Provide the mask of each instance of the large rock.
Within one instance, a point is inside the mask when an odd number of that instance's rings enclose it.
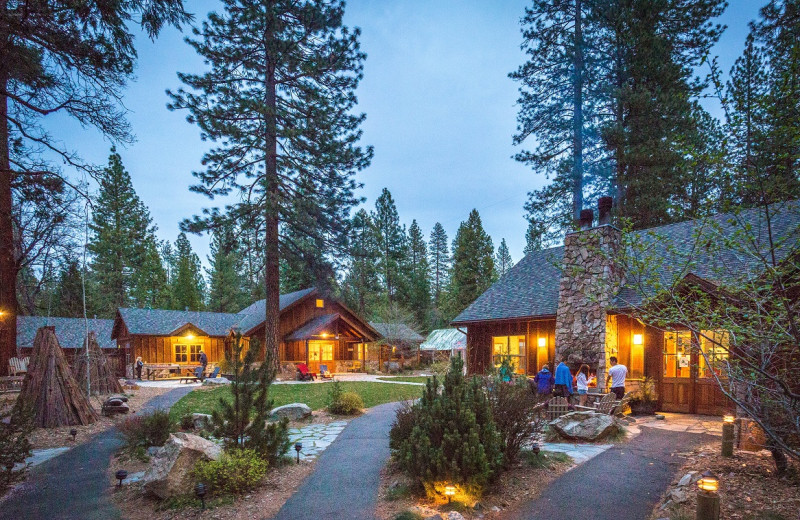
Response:
[[[166,443],[151,460],[151,464],[147,470],[143,478],[145,490],[159,498],[163,499],[186,494],[192,492],[194,484],[191,474],[196,463],[200,461],[218,460],[222,453],[222,449],[212,442],[196,435],[181,432],[172,434]]]
[[[602,414],[590,411],[576,411],[564,415],[549,423],[550,427],[558,433],[561,437],[569,440],[588,441],[594,441],[599,440],[607,436],[621,431],[621,427],[614,417],[606,414]]]
[[[224,377],[219,376],[215,378],[208,378],[202,381],[202,386],[209,386],[224,385],[231,384],[230,380]]]
[[[212,416],[210,414],[196,413],[192,413],[192,420],[194,429],[199,430],[205,429],[211,425]]]
[[[287,418],[290,420],[299,420],[312,416],[312,411],[310,407],[303,403],[292,403],[275,408],[272,410],[271,419],[276,420]]]

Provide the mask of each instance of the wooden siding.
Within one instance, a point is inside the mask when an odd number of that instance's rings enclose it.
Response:
[[[180,336],[156,336],[135,335],[131,337],[131,360],[135,360],[140,355],[145,363],[175,363],[174,347],[176,344],[201,345],[208,358],[208,363],[218,363],[224,359],[225,345],[226,338],[220,337],[196,336],[190,340]],[[196,363],[188,362],[183,364],[196,365]]]
[[[484,373],[492,364],[492,338],[498,336],[525,336],[526,354],[526,372],[530,375],[535,374],[543,365],[548,364],[552,368],[555,352],[555,319],[547,320],[512,320],[497,322],[484,322],[467,325],[467,367],[470,374]],[[546,338],[546,346],[540,349],[537,342],[540,337]]]

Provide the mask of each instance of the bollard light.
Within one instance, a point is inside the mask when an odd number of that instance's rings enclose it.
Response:
[[[735,418],[733,415],[727,414],[723,416],[723,422],[726,423],[734,423],[735,419]]]
[[[121,487],[122,486],[122,482],[127,478],[128,474],[127,470],[121,469],[117,471],[116,470],[115,476],[118,481],[119,481],[117,487]]]
[[[72,437],[73,443],[76,439],[76,437],[78,432],[76,428],[72,428],[69,433]]]
[[[735,435],[734,428],[735,416],[730,414],[723,415],[721,455],[729,458],[733,456],[733,451]]]
[[[451,503],[451,499],[455,494],[456,490],[455,486],[451,485],[447,485],[446,487],[445,485],[445,494],[448,498],[448,503]]]
[[[714,473],[708,470],[701,474],[701,478],[697,482],[699,490],[707,492],[718,492],[719,486],[719,479]]]
[[[703,473],[697,483],[698,486],[697,499],[696,520],[719,520],[720,516],[720,498],[718,493],[719,487],[719,478],[712,472],[708,470]]]
[[[297,462],[299,465],[299,459],[300,453],[302,449],[302,443],[298,442],[297,442],[294,447],[297,453]]]
[[[207,491],[205,483],[198,482],[195,486],[195,494],[201,501],[201,509],[205,510],[205,503],[204,499]]]
[[[537,460],[541,450],[540,446],[538,442],[534,442],[532,446],[531,451],[537,456]]]

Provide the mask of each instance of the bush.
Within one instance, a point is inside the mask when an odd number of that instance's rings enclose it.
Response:
[[[502,465],[503,458],[501,437],[496,428],[484,387],[477,378],[467,381],[462,374],[463,360],[459,357],[453,357],[440,394],[435,379],[428,381],[421,400],[413,406],[415,423],[409,436],[403,440],[404,433],[399,428],[407,428],[408,416],[396,421],[394,431],[391,435],[399,445],[392,452],[400,468],[425,488],[429,496],[440,494],[446,483],[452,483],[463,493],[479,496],[485,487],[497,474]]]
[[[194,430],[194,422],[193,417],[191,413],[187,413],[180,417],[179,424],[181,430]]]
[[[15,469],[15,465],[23,462],[31,453],[31,445],[28,438],[34,427],[32,414],[30,408],[23,406],[17,406],[9,413],[0,414],[0,496],[8,486],[24,478],[26,467]]]
[[[340,395],[339,400],[329,405],[329,411],[334,414],[341,415],[354,415],[360,413],[364,406],[363,400],[357,393],[351,392],[345,392]]]
[[[531,440],[533,436],[543,430],[545,422],[537,411],[537,399],[531,391],[525,378],[519,378],[511,382],[503,381],[503,377],[499,374],[487,378],[488,396],[493,418],[502,439],[504,456],[506,465],[510,465],[516,462],[522,446]]]
[[[395,450],[399,450],[403,442],[410,438],[414,427],[416,423],[416,409],[412,401],[405,401],[397,411],[390,432],[390,449]],[[438,383],[434,375],[433,384],[438,387]]]
[[[392,520],[423,520],[423,518],[420,514],[410,511],[403,511],[395,516]]]
[[[174,431],[174,426],[170,419],[168,412],[163,410],[156,410],[150,414],[131,417],[120,423],[118,428],[125,438],[125,445],[130,451],[140,447],[145,449],[152,446],[163,446],[168,439],[170,434]]]
[[[234,449],[223,453],[219,460],[213,461],[199,461],[194,469],[194,476],[197,481],[205,483],[209,488],[209,492],[213,494],[225,493],[234,494],[240,494],[248,491],[258,486],[266,474],[269,464],[256,451],[248,449]]]

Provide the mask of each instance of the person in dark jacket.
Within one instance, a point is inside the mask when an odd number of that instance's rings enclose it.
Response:
[[[208,359],[206,354],[205,352],[201,350],[200,353],[199,361],[201,365],[202,369],[200,373],[200,379],[204,378],[206,371],[208,363]]]
[[[538,395],[548,395],[552,394],[555,378],[546,365],[535,375],[534,380]]]
[[[572,374],[568,366],[563,361],[562,360],[556,368],[555,379],[555,391],[554,395],[569,398],[573,393],[573,379]]]

